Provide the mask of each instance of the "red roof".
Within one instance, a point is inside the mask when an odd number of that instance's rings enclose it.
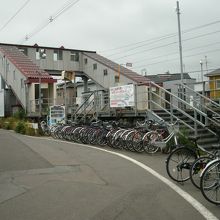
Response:
[[[56,82],[56,79],[53,79],[49,74],[49,73],[41,69],[28,57],[18,49],[18,48],[14,46],[10,46],[0,45],[0,50],[8,60],[10,60],[16,67],[27,79],[26,78],[26,83],[40,82],[39,81],[40,78],[41,82],[49,83],[53,83]]]

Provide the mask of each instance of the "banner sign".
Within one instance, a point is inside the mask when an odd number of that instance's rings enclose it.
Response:
[[[110,90],[110,107],[130,107],[135,105],[134,100],[134,86],[133,84],[129,84],[129,85],[120,86],[116,87],[111,87]]]
[[[0,117],[4,117],[5,115],[5,110],[4,95],[4,90],[2,89],[0,89]]]

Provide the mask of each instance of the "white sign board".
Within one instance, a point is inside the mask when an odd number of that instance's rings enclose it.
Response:
[[[110,107],[130,107],[135,105],[134,100],[134,86],[133,84],[129,84],[129,85],[120,86],[116,87],[111,87],[110,90]]]
[[[2,89],[0,89],[0,117],[4,117],[5,116],[4,112],[5,114],[5,109],[4,94],[4,90]]]
[[[65,107],[63,106],[50,106],[50,112],[48,125],[51,126],[56,124],[64,120],[65,118]]]

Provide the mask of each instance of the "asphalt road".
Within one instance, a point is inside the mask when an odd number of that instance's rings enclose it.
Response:
[[[38,138],[25,136],[17,134],[11,131],[0,130],[0,220],[133,220],[158,219],[169,220],[176,219],[180,220],[185,219],[220,219],[220,207],[211,204],[204,199],[199,191],[192,186],[189,182],[183,185],[177,185],[177,189],[181,189],[194,197],[194,198],[207,209],[202,209],[203,213],[194,208],[192,202],[187,201],[168,185],[147,171],[138,164],[127,159],[131,158],[151,168],[164,177],[168,179],[165,169],[165,162],[166,156],[159,153],[153,156],[122,151],[113,151],[127,156],[130,158],[123,158],[119,156],[82,145],[54,140],[50,138]],[[206,218],[202,215],[207,212]],[[113,150],[107,147],[106,150]]]

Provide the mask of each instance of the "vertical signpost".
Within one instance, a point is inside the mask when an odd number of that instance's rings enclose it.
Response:
[[[73,71],[62,71],[62,75],[61,78],[64,82],[64,97],[65,113],[65,123],[67,120],[68,109],[67,96],[67,85],[66,81],[70,81],[74,80],[74,84],[75,82],[75,72]]]

